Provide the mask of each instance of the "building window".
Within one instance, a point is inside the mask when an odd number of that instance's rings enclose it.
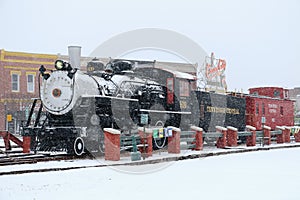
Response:
[[[262,103],[262,113],[264,116],[265,112],[265,105],[266,104]]]
[[[259,114],[259,103],[256,103],[256,114]]]
[[[20,85],[19,82],[20,78],[18,77],[20,77],[19,73],[12,73],[11,76],[12,90],[14,92],[19,92],[19,88],[20,90],[19,85]]]
[[[32,93],[33,93],[35,88],[33,87],[35,86],[34,83],[35,83],[34,78],[35,78],[34,74],[27,74],[27,92]]]

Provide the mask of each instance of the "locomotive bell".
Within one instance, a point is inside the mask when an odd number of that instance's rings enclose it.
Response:
[[[81,64],[80,66],[81,51],[81,47],[79,46],[68,46],[68,51],[70,63],[73,68],[81,69],[80,68]]]
[[[111,63],[108,63],[105,68],[105,72],[108,73],[113,73],[114,71],[114,70]]]

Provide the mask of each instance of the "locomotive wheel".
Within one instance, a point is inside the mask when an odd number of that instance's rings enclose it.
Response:
[[[82,155],[84,152],[84,142],[82,138],[81,137],[77,137],[74,142],[73,149],[74,149],[74,153],[78,156]]]

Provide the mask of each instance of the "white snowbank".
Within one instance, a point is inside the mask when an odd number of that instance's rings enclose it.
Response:
[[[237,154],[233,154],[213,157],[181,161],[168,163],[170,164],[166,167],[165,163],[139,166],[105,167],[74,170],[57,172],[52,172],[36,173],[17,175],[0,176],[0,199],[72,199],[152,199],[231,199],[229,200],[238,199],[281,199],[300,199],[300,194],[298,188],[300,181],[300,173],[298,173],[300,166],[300,148],[293,148],[291,149],[284,149]],[[135,174],[125,172],[127,171],[135,171],[137,172],[148,171],[148,168],[157,169],[154,173]]]

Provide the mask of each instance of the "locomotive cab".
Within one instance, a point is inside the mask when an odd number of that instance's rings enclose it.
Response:
[[[149,67],[138,67],[134,70],[139,76],[148,78],[155,81],[165,89],[164,108],[169,111],[171,119],[169,120],[167,125],[170,125],[182,128],[183,129],[188,129],[192,122],[192,118],[191,114],[194,109],[193,104],[194,100],[192,92],[195,88],[196,82],[195,83],[196,78],[193,75],[181,72],[166,69],[162,69],[157,67]]]

